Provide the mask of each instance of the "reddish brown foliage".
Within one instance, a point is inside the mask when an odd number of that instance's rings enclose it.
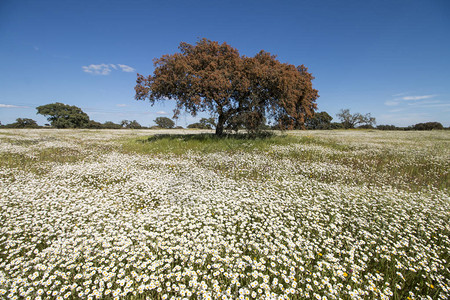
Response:
[[[280,63],[275,56],[263,51],[252,57],[241,56],[237,50],[225,43],[221,44],[203,38],[195,46],[185,43],[181,43],[179,48],[181,52],[170,55],[166,55],[154,60],[155,69],[154,74],[147,77],[138,74],[137,83],[135,88],[137,101],[148,99],[153,105],[156,101],[170,99],[176,100],[177,106],[174,112],[174,118],[183,109],[195,116],[200,111],[208,111],[217,115],[218,119],[216,129],[216,134],[221,135],[225,127],[236,128],[243,126],[250,130],[256,130],[266,116],[277,121],[282,129],[303,128],[305,119],[312,116],[316,107],[315,101],[318,97],[318,91],[312,88],[311,82],[314,78],[303,65],[297,67],[293,65]]]

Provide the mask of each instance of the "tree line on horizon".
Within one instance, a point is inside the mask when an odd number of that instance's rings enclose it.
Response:
[[[157,117],[154,121],[156,125],[147,127],[140,124],[135,120],[123,120],[119,123],[108,121],[101,123],[90,119],[89,116],[78,107],[57,102],[37,107],[38,113],[46,116],[49,123],[44,126],[39,126],[35,120],[28,118],[17,118],[14,123],[3,125],[0,122],[0,128],[57,128],[108,129],[181,129],[184,127],[179,126],[175,126],[175,122],[171,119],[167,117]],[[356,129],[400,130],[429,130],[450,129],[445,127],[439,122],[431,122],[419,123],[406,127],[399,127],[392,125],[381,125],[375,126],[376,120],[370,114],[350,113],[350,109],[343,109],[336,115],[341,122],[332,122],[333,118],[326,111],[317,112],[311,117],[305,120],[305,129],[310,130]],[[187,125],[187,129],[207,129],[212,130],[216,128],[217,124],[217,118],[209,117],[211,118],[201,118],[198,122]],[[258,130],[285,130],[285,128],[276,123],[270,126],[264,118],[264,122],[259,125]],[[232,130],[246,129],[243,125]]]

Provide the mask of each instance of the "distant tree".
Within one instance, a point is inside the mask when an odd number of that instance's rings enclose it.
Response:
[[[102,124],[102,128],[109,129],[119,129],[123,127],[119,124],[114,123],[111,121],[106,121],[106,122]]]
[[[93,120],[89,120],[89,121],[84,127],[84,128],[93,129],[101,129],[103,128],[101,123],[98,122]]]
[[[399,128],[393,125],[378,125],[376,128],[379,130],[401,130],[401,128]]]
[[[165,129],[169,129],[174,128],[175,124],[175,122],[169,118],[165,117],[157,117],[154,121],[157,125],[158,126]]]
[[[122,128],[133,129],[139,129],[143,127],[135,120],[131,121],[127,120],[122,120],[120,125]]]
[[[7,128],[38,128],[39,126],[35,120],[27,118],[18,118],[17,117],[16,122],[6,125]]]
[[[351,114],[349,109],[342,109],[337,115],[337,116],[341,121],[345,129],[351,128],[355,128],[355,126],[360,125],[373,125],[377,122],[376,121],[374,117],[372,117],[370,113],[363,115],[359,113]]]
[[[201,118],[199,122],[191,124],[190,124],[186,127],[189,128],[194,129],[192,128],[201,129],[212,129],[213,126],[215,126],[215,122],[214,118]]]
[[[139,129],[143,127],[135,120],[131,121],[127,126],[127,128],[134,129]]]
[[[189,129],[205,129],[203,124],[202,124],[198,122],[196,123],[194,123],[187,125],[188,130]]]
[[[331,122],[330,125],[330,129],[344,129],[344,125],[342,123],[336,122]]]
[[[199,122],[201,124],[206,128],[204,129],[211,129],[216,126],[216,123],[214,118],[201,118]]]
[[[48,121],[50,122],[53,127],[60,128],[79,128],[86,127],[89,122],[89,118],[87,114],[82,111],[79,107],[67,105],[65,104],[56,102],[55,103],[39,106],[36,108],[38,112],[36,113],[46,116]]]
[[[370,124],[364,124],[357,127],[359,129],[375,129],[375,127]]]
[[[217,116],[216,129],[216,135],[222,135],[225,128],[238,128],[242,126],[252,131],[258,129],[266,116],[278,122],[282,128],[291,129],[297,127],[304,127],[305,118],[311,117],[316,107],[315,101],[318,97],[318,91],[312,88],[312,82],[314,78],[307,70],[306,66],[296,66],[279,62],[275,56],[263,51],[252,57],[241,56],[237,50],[225,43],[221,44],[203,38],[195,45],[181,43],[179,47],[180,52],[172,55],[165,55],[155,61],[155,69],[153,75],[146,77],[138,73],[135,99],[140,100],[148,99],[152,105],[157,101],[176,99],[175,119],[183,109],[195,116],[198,112],[207,111]]]
[[[443,125],[441,123],[437,122],[428,122],[424,123],[419,123],[414,125],[412,129],[415,130],[439,130],[444,129]]]
[[[124,128],[129,128],[128,125],[132,122],[128,120],[122,120],[120,124],[121,127]]]
[[[318,112],[320,113],[315,113],[313,117],[307,119],[305,124],[307,129],[330,129],[332,117],[326,112]]]

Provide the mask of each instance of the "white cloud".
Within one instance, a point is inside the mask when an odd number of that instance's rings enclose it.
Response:
[[[88,66],[83,66],[82,68],[84,72],[93,74],[98,75],[109,75],[111,72],[110,65],[106,64],[102,64],[94,65],[96,64],[92,64]]]
[[[135,70],[135,69],[127,65],[122,64],[118,64],[118,66],[123,70],[121,71],[128,72],[134,72]]]
[[[0,108],[30,108],[27,106],[21,106],[6,104],[0,104]]]
[[[413,100],[417,100],[428,99],[436,96],[438,95],[424,95],[422,96],[409,96],[401,97],[402,100],[406,100],[408,101]]]
[[[156,113],[156,114],[161,115],[167,115],[168,113],[164,111],[159,111],[157,112]]]
[[[119,70],[119,68],[124,72],[133,72],[136,70],[135,69],[127,65],[119,64],[92,64],[88,66],[82,66],[82,68],[84,72],[96,75],[108,75],[112,72],[112,68],[114,70]]]
[[[125,104],[118,104],[115,106],[120,107],[125,107],[129,105]]]

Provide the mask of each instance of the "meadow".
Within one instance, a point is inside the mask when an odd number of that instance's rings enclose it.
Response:
[[[347,299],[450,299],[450,218],[449,177],[450,131],[414,132],[393,132],[362,130],[332,131],[296,131],[252,138],[241,135],[218,139],[204,131],[100,130],[2,130],[0,135],[0,298],[9,299]]]

